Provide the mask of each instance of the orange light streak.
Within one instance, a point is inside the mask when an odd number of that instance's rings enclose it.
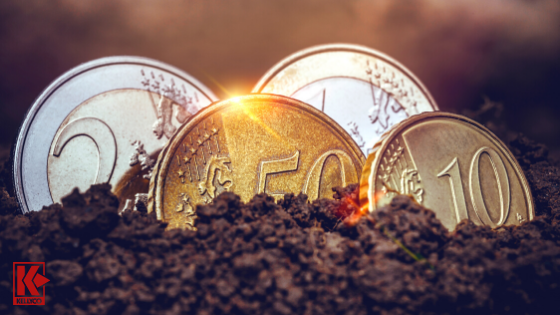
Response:
[[[219,89],[230,97],[235,97],[236,95],[228,90],[218,81],[206,72],[202,71],[202,73],[216,85]]]
[[[344,221],[345,226],[350,227],[355,226],[359,222],[361,218],[367,215],[369,211],[369,202],[361,206],[361,207],[356,204],[352,199],[347,197],[345,201],[352,205],[356,209],[351,215],[347,217]],[[374,194],[374,198],[373,202],[376,203],[387,194],[381,191],[379,191]]]

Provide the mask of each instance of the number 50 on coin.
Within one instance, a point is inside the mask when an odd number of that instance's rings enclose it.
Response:
[[[170,223],[169,227],[195,227],[195,205],[208,203],[222,191],[231,191],[239,195],[244,202],[249,201],[255,194],[265,192],[277,199],[288,193],[306,193],[311,200],[319,198],[332,198],[332,188],[357,182],[365,159],[361,150],[344,129],[322,112],[302,102],[283,96],[255,94],[216,103],[200,112],[183,126],[162,152],[155,167],[156,173],[151,180],[148,206],[150,211],[156,211],[158,218]]]

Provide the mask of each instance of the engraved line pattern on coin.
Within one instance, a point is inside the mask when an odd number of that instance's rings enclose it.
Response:
[[[370,66],[369,59],[366,62],[366,72],[368,76],[370,84],[372,100],[372,106],[368,111],[368,116],[372,125],[378,122],[378,127],[375,131],[378,136],[382,135],[391,125],[389,122],[392,113],[396,114],[402,111],[406,114],[406,117],[410,116],[398,102],[394,99],[395,95],[392,94],[395,84],[398,88],[398,83],[394,83],[393,80],[395,76],[393,71],[391,76],[386,76],[386,69],[384,66],[380,72],[376,61],[374,64],[374,70]],[[376,96],[374,85],[380,88]],[[389,112],[389,107],[390,107],[393,113]],[[414,110],[416,105],[414,101]],[[386,91],[383,87],[388,88]],[[403,94],[402,92],[398,94]]]
[[[177,176],[181,179],[181,183],[185,184],[185,178],[188,178],[191,183],[195,181],[198,192],[204,203],[208,203],[220,193],[224,191],[228,191],[233,184],[232,175],[231,161],[228,156],[219,156],[220,150],[219,139],[219,128],[215,126],[211,118],[209,131],[203,123],[200,129],[198,126],[189,137],[190,146],[186,146],[184,142],[180,148],[184,155],[177,155],[176,160],[178,165],[187,167],[185,172],[182,168],[177,172]],[[196,140],[193,142],[192,138],[193,134],[197,136]]]
[[[158,219],[180,221],[183,227],[196,230],[194,225],[197,217],[194,209],[196,204],[205,204],[210,202],[219,194],[224,191],[230,191],[233,185],[231,161],[227,152],[225,144],[220,139],[221,122],[211,117],[208,124],[204,122],[195,127],[181,143],[172,162],[180,168],[175,175],[179,178],[182,188],[174,212],[183,215],[177,218],[170,213],[157,211]],[[187,192],[194,192],[194,199]]]
[[[185,85],[177,86],[173,78],[168,78],[167,83],[165,79],[166,77],[163,73],[155,74],[153,70],[148,73],[141,68],[141,73],[144,78],[141,83],[148,91],[154,92],[160,95],[160,100],[156,104],[152,98],[152,103],[156,111],[158,119],[154,124],[154,132],[158,139],[165,135],[168,139],[173,135],[175,128],[171,123],[172,107],[173,103],[179,107],[175,118],[181,123],[184,123],[192,114],[197,112],[200,108],[199,104],[199,98],[196,90],[193,96],[188,95]]]
[[[378,131],[379,136],[390,127],[388,123],[390,114],[388,110],[389,106],[394,114],[403,111],[409,116],[419,113],[417,106],[417,101],[415,96],[418,92],[415,93],[414,86],[409,86],[405,83],[404,76],[399,72],[388,70],[386,66],[379,66],[377,61],[375,61],[372,69],[369,60],[366,60],[366,72],[369,78],[370,83],[372,86],[372,95],[374,103],[368,114],[373,125],[378,119],[383,130]],[[384,93],[379,93],[380,95],[376,98],[373,86],[376,86],[393,98],[398,103],[389,104],[390,99],[387,97],[383,98]],[[404,111],[406,107],[408,110]]]
[[[386,185],[393,189],[405,194],[413,196],[418,203],[422,204],[424,195],[424,190],[420,176],[417,169],[407,161],[405,146],[400,145],[400,140],[396,139],[394,144],[391,144],[382,160],[380,167],[379,179],[384,183],[382,190],[385,193],[396,195],[394,192],[388,192]]]
[[[115,137],[112,130],[106,123],[99,119],[91,117],[87,117],[72,121],[63,128],[56,140],[52,155],[59,158],[63,150],[67,143],[76,137],[83,136],[89,137],[96,145],[98,153],[98,165],[96,177],[93,183],[105,183],[110,181],[116,163],[117,153],[117,145]]]

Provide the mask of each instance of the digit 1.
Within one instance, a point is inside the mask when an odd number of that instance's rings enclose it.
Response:
[[[321,111],[324,112],[325,100],[326,88],[324,88],[322,94],[322,106]]]
[[[325,104],[326,88],[323,88],[320,92],[305,100],[301,100],[319,109],[320,108],[324,113]],[[320,105],[318,101],[320,97]]]
[[[442,171],[436,176],[438,177],[449,176],[449,183],[450,183],[453,200],[454,207],[456,213],[457,223],[464,219],[468,219],[468,215],[465,197],[464,194],[458,160],[456,156],[449,165]]]

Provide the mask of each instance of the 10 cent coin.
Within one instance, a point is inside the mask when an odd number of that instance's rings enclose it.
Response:
[[[507,147],[493,134],[483,126],[465,117],[453,114],[437,112],[439,113],[426,113],[412,117],[394,127],[376,144],[365,165],[360,186],[361,203],[369,203],[369,209],[374,210],[390,201],[398,193],[411,195],[416,201],[433,210],[442,224],[450,230],[454,230],[457,223],[467,218],[479,225],[485,225],[494,228],[504,225],[518,224],[534,218],[534,204],[527,181],[519,165]]]

